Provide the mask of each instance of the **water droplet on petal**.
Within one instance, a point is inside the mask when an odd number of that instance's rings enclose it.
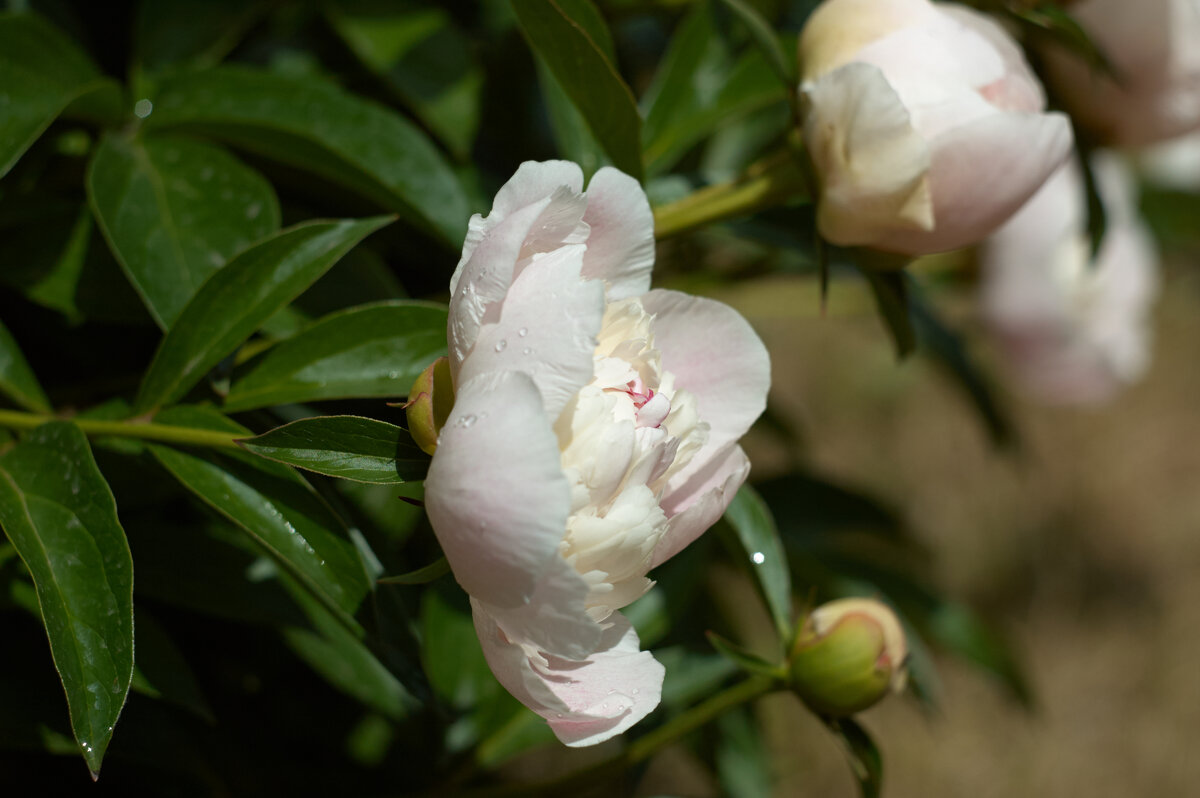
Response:
[[[528,333],[528,332],[527,328],[523,327],[518,330],[518,335],[521,337],[525,337]]]
[[[527,355],[531,354],[533,350],[529,347],[525,347],[522,351],[522,355]]]
[[[463,428],[469,428],[476,422],[477,418],[474,414],[469,414],[460,418],[458,424]]]
[[[632,688],[631,693],[636,696],[639,692],[639,688]]]
[[[504,351],[507,346],[507,341],[504,339],[502,339],[495,344],[494,348],[497,353]]]

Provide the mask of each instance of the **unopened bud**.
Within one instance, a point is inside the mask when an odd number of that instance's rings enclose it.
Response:
[[[872,706],[888,694],[902,690],[906,679],[907,648],[899,621],[890,608],[876,600],[851,598],[834,601],[818,607],[807,618],[797,637],[790,661],[792,687],[807,705],[817,713],[834,717],[850,715]]]
[[[418,376],[411,389],[405,408],[409,431],[414,441],[427,454],[433,455],[437,447],[438,434],[446,422],[454,403],[454,391],[447,357],[442,357],[435,361]]]

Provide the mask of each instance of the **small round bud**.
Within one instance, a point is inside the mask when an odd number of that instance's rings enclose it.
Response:
[[[820,714],[837,717],[853,714],[872,706],[888,694],[902,690],[906,677],[907,648],[900,623],[890,608],[876,600],[851,598],[834,601],[817,608],[806,619],[794,644],[790,660],[791,686],[812,710]]]
[[[418,376],[412,387],[405,408],[409,431],[413,439],[422,450],[431,455],[436,451],[439,432],[446,422],[454,403],[454,390],[447,357],[442,357],[435,361]]]

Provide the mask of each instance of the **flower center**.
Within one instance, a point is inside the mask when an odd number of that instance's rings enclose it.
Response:
[[[653,347],[652,317],[634,297],[608,304],[594,355],[594,379],[574,396],[556,422],[562,465],[572,489],[572,508],[560,552],[589,584],[588,611],[598,622],[642,595],[654,584],[646,577],[655,547],[667,529],[667,517],[658,503],[669,477],[685,466],[708,438],[708,425],[699,420],[693,396],[674,387],[674,375],[662,369],[661,354]]]

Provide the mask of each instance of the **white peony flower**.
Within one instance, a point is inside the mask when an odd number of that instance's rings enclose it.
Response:
[[[814,12],[801,35],[802,89],[807,105],[804,136],[821,185],[817,220],[822,236],[839,245],[868,247],[907,254],[923,254],[960,248],[981,241],[1017,210],[1063,162],[1073,144],[1069,122],[1061,113],[1044,113],[1045,94],[1019,49],[1001,27],[987,17],[964,7],[918,0],[828,0]]]
[[[581,169],[568,162],[526,163],[500,191],[488,217],[474,216],[451,288],[449,348],[456,400],[438,439],[426,484],[425,501],[430,520],[459,584],[470,594],[476,628],[488,662],[502,685],[545,719],[566,745],[593,745],[623,731],[653,710],[659,701],[663,671],[618,611],[652,587],[646,572],[682,549],[719,518],[748,473],[749,464],[737,441],[764,408],[770,370],[766,350],[746,321],[724,304],[648,287],[654,256],[653,216],[638,182],[610,167],[598,171],[584,194]]]

